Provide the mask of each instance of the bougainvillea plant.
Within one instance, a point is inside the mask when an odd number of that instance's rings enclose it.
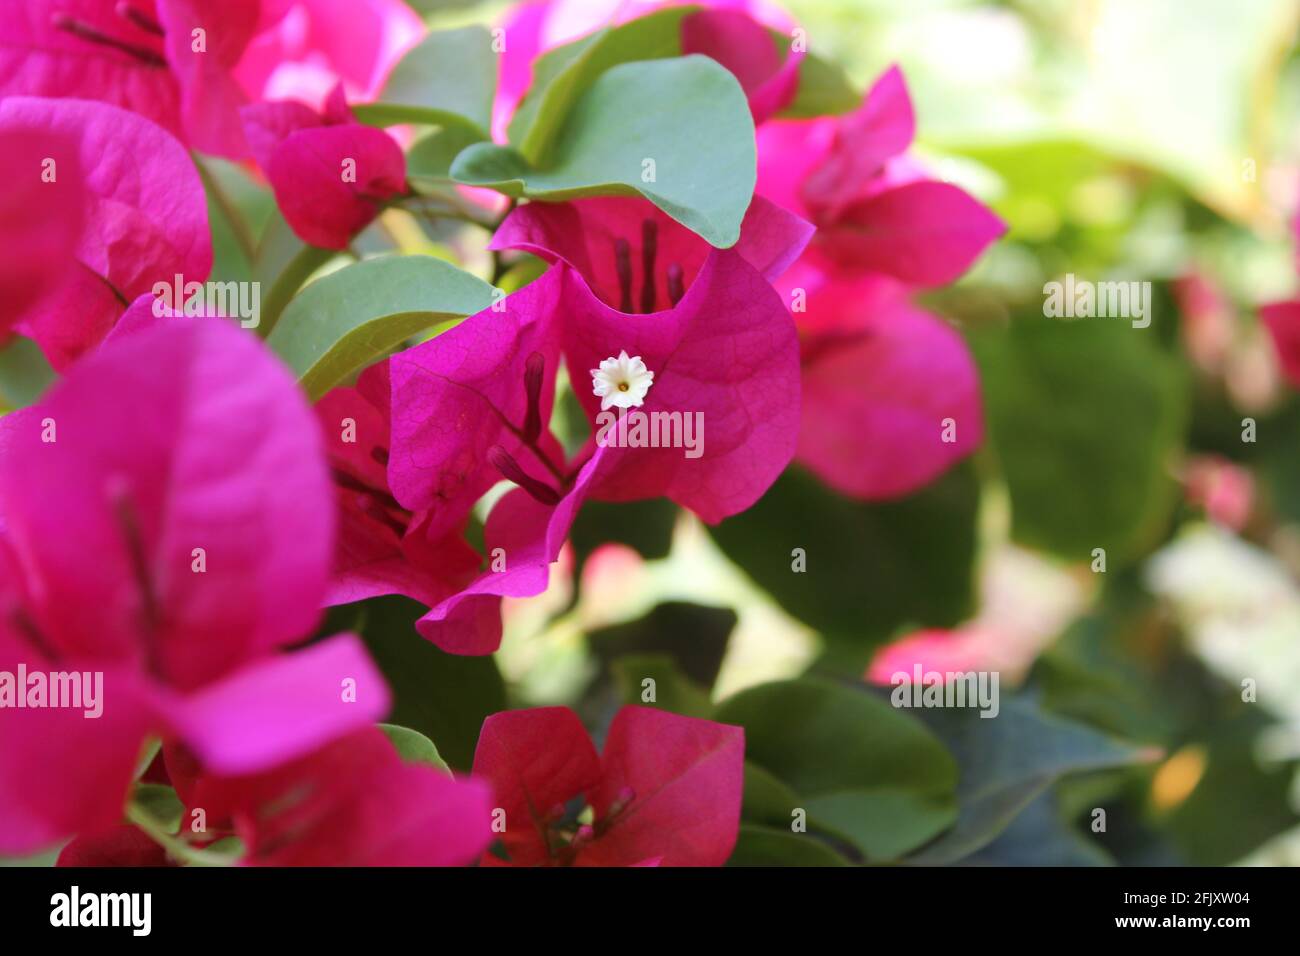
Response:
[[[1065,775],[1102,770],[1139,779],[1161,752],[1140,729],[1088,718],[1057,659],[1030,694],[1015,689],[1082,587],[1043,608],[996,591],[1002,567],[1030,548],[1121,572],[1156,543],[1173,508],[1156,476],[1142,505],[1036,506],[1031,489],[1062,474],[1029,409],[1052,406],[1052,387],[1112,354],[1094,337],[1065,346],[1035,325],[971,319],[971,278],[1009,233],[998,189],[916,145],[927,122],[903,69],[881,58],[858,86],[797,17],[759,0],[520,2],[483,26],[394,0],[0,0],[0,632],[0,854],[81,866],[685,866],[996,862],[1061,824],[1046,804]],[[1188,504],[1247,528],[1250,483],[1206,458],[1188,467]],[[1174,413],[1099,451],[1082,440],[1068,454],[1165,466],[1179,427]],[[1297,381],[1296,306],[1282,301],[1263,310],[1288,378]],[[1134,402],[1154,414],[1167,368],[1126,352]]]

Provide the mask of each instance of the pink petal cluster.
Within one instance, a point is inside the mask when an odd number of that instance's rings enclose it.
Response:
[[[381,717],[388,709],[388,690],[356,637],[341,634],[287,655],[283,649],[309,635],[319,619],[333,537],[333,501],[316,423],[290,375],[252,337],[220,319],[170,320],[126,334],[74,366],[40,403],[0,418],[0,671],[101,674],[101,714],[63,707],[7,708],[0,724],[0,853],[27,853],[71,834],[100,831],[117,824],[146,736],[184,743],[209,774],[238,777],[261,774],[304,757]]]
[[[721,866],[729,857],[737,839],[743,781],[744,731],[740,728],[639,706],[626,706],[616,714],[599,755],[574,712],[560,707],[503,712],[485,720],[474,759],[474,773],[492,785],[496,806],[505,812],[500,847],[505,857],[484,853],[483,865],[546,866]],[[570,804],[581,796],[592,813],[591,822],[579,822]]]
[[[555,264],[541,278],[431,341],[391,359],[392,427],[386,477],[394,498],[433,541],[462,528],[473,505],[503,477],[519,486],[495,504],[484,530],[489,566],[466,587],[432,606],[416,626],[423,635],[452,653],[489,654],[500,644],[499,598],[540,594],[584,498],[623,501],[665,496],[714,523],[751,505],[783,470],[794,454],[799,418],[798,344],[792,319],[767,280],[798,256],[812,231],[806,222],[760,199],[752,205],[736,248],[717,251],[643,200],[607,198],[522,206],[511,213],[498,232],[493,246],[531,251]],[[571,463],[547,429],[561,357],[577,383],[604,359],[624,351],[639,355],[654,372],[654,385],[641,411],[701,415],[704,443],[697,458],[676,447],[628,447],[600,442],[599,400],[577,388],[594,437]],[[393,587],[418,598],[403,570],[389,579]]]
[[[40,203],[40,215],[14,220],[15,229],[3,231],[7,251],[14,256],[15,278],[0,280],[18,287],[20,304],[7,320],[19,331],[35,339],[55,367],[60,369],[101,342],[128,303],[151,291],[155,282],[172,282],[177,274],[194,281],[206,280],[212,265],[212,248],[205,196],[198,173],[183,147],[163,129],[135,114],[97,102],[14,96],[0,100],[0,135],[22,139],[23,147],[3,160],[16,165],[14,181],[23,185],[13,200],[15,216],[22,215],[23,204]]]
[[[478,573],[481,557],[464,541],[462,525],[437,528],[434,511],[411,512],[397,502],[388,484],[387,465],[390,455],[390,397],[389,362],[381,362],[363,371],[355,386],[331,389],[315,406],[322,428],[338,504],[339,528],[327,604],[342,604],[388,594],[405,594],[432,607],[469,583]]]
[[[343,86],[335,86],[321,115],[296,100],[264,102],[245,107],[241,112],[244,131],[254,156],[272,186],[278,207],[299,238],[318,247],[339,250],[346,248],[352,237],[374,219],[388,200],[405,191],[406,167],[402,149],[385,131],[357,123],[346,103]]]
[[[842,118],[769,122],[759,128],[759,194],[809,217],[818,231],[801,261],[778,283],[794,307],[802,342],[804,399],[798,459],[842,494],[867,499],[898,497],[924,486],[974,449],[982,440],[983,424],[976,368],[960,335],[947,324],[910,303],[912,289],[953,282],[1005,228],[992,213],[956,186],[930,179],[906,153],[916,133],[913,109],[900,71],[893,67],[877,81],[858,110]]]
[[[0,94],[99,100],[141,114],[203,152],[235,158],[249,155],[238,114],[241,106],[267,98],[295,98],[317,105],[339,81],[356,97],[373,98],[392,64],[420,38],[424,28],[415,12],[397,0],[21,0],[0,0]]]

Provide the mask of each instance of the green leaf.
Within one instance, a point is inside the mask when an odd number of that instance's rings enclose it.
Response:
[[[725,655],[729,639],[738,618],[732,609],[669,601],[659,604],[641,618],[589,632],[588,643],[592,651],[601,661],[612,662],[633,655],[666,658],[681,675],[703,690],[713,686]]]
[[[778,114],[779,118],[797,119],[848,113],[856,109],[862,103],[862,94],[853,87],[843,69],[837,64],[826,60],[810,52],[806,52],[799,66],[799,78],[796,97]],[[778,36],[788,44],[789,38],[778,32]]]
[[[744,691],[718,705],[714,719],[746,728],[746,757],[774,775],[802,798],[812,829],[825,829],[850,841],[869,860],[891,860],[935,837],[956,818],[957,766],[938,739],[917,720],[863,689],[818,678],[764,684]]]
[[[967,865],[994,866],[1054,866],[1093,867],[1114,865],[1114,860],[1099,843],[1063,819],[1052,793],[1048,792],[1037,798],[996,838],[977,853],[962,862]]]
[[[0,349],[0,411],[23,408],[36,402],[57,376],[35,341],[16,335],[7,345]]]
[[[512,118],[508,131],[509,142],[532,164],[544,165],[574,106],[604,72],[622,63],[681,56],[681,21],[692,10],[682,7],[659,11],[618,26],[605,29],[549,51],[534,62],[532,86]]]
[[[42,868],[55,866],[62,847],[42,851],[28,856],[14,857],[0,856],[0,867],[17,867],[32,868],[37,867]]]
[[[580,566],[593,551],[606,543],[617,542],[633,547],[645,560],[654,560],[666,557],[670,549],[673,530],[678,514],[676,506],[668,499],[660,498],[634,502],[585,502],[576,519],[570,532],[570,540],[577,554]]]
[[[270,334],[286,306],[311,275],[336,256],[335,252],[306,244],[295,235],[281,214],[275,212],[261,237],[253,265],[254,279],[266,292],[261,303],[259,334],[264,337]]]
[[[1011,496],[1013,537],[1020,543],[1071,559],[1088,560],[1095,548],[1105,548],[1109,569],[1138,556],[1162,536],[1178,497],[1178,484],[1168,468],[1182,446],[1188,414],[1187,381],[1177,362],[1154,343],[1154,329],[1133,328],[1127,319],[1097,318],[1069,322],[1037,316],[1013,321],[1008,329],[989,330],[972,337],[981,376],[991,441]]]
[[[612,670],[625,703],[654,707],[690,717],[709,718],[713,710],[707,691],[684,676],[668,654],[642,654],[623,657],[613,662]],[[651,701],[644,700],[644,682],[647,678],[654,681],[655,699]]]
[[[794,819],[794,810],[805,807],[802,800],[794,791],[769,771],[750,760],[746,760],[744,766],[744,787],[741,820],[783,828],[789,828]]]
[[[855,846],[870,860],[896,860],[950,827],[957,818],[957,804],[949,793],[922,795],[910,791],[885,789],[872,790],[852,789],[806,798],[804,804],[812,829],[834,833]]]
[[[450,769],[440,755],[434,743],[424,734],[406,727],[381,723],[379,727],[389,738],[405,762],[428,765],[444,772],[450,773]]]
[[[458,29],[433,32],[401,58],[393,69],[377,102],[354,107],[354,113],[361,122],[379,126],[409,123],[463,127],[485,139],[490,135],[492,107],[497,81],[498,56],[492,51],[492,38],[487,28],[476,24]]]
[[[360,633],[392,692],[394,703],[388,722],[417,731],[438,742],[438,751],[449,767],[468,771],[484,718],[507,708],[503,681],[492,656],[471,657],[446,654],[415,632],[414,623],[424,612],[424,607],[409,599],[397,596],[371,599],[338,611],[359,611],[362,619],[352,627]]]
[[[196,157],[196,165],[204,185],[212,234],[214,257],[213,266],[208,279],[215,282],[250,280],[256,244],[255,237],[260,234],[276,210],[275,200],[269,188],[255,180],[248,170],[235,163],[217,157],[205,156],[200,159]]]
[[[594,195],[641,195],[716,247],[728,248],[739,239],[740,224],[752,197],[756,174],[753,121],[744,94],[734,76],[715,62],[699,55],[675,59],[628,63],[605,70],[577,102],[544,166],[535,166],[513,149],[486,143],[470,146],[455,159],[451,173],[460,183],[492,188],[514,197],[559,201]],[[646,182],[650,168],[648,161],[653,161],[653,181]]]
[[[462,127],[448,126],[437,130],[417,141],[407,153],[407,179],[417,191],[438,193],[454,187],[450,171],[455,158],[465,149],[482,140],[481,136]]]
[[[355,371],[375,361],[413,335],[446,321],[475,313],[492,305],[492,286],[442,260],[424,256],[395,256],[364,260],[316,280],[291,301],[266,342],[294,371],[313,401]]]
[[[166,833],[173,834],[179,830],[185,807],[172,787],[160,784],[140,783],[135,786],[132,802],[143,809]]]
[[[1013,819],[1060,778],[1068,774],[1126,766],[1149,759],[1152,753],[1111,739],[1087,727],[1043,712],[1029,702],[1003,694],[997,718],[985,719],[976,710],[955,708],[918,710],[917,716],[943,740],[961,768],[958,792],[959,811],[956,825],[909,860],[923,864],[944,864],[954,862],[984,847],[1007,828]]]
[[[874,647],[890,638],[902,626],[951,627],[970,613],[976,540],[976,518],[979,490],[970,467],[962,464],[924,490],[893,503],[863,503],[840,497],[800,468],[789,468],[751,509],[708,529],[725,553],[788,612],[821,632],[827,639],[848,645],[852,660],[843,665],[860,675]],[[792,550],[804,548],[807,564],[804,572],[792,571]]]
[[[850,865],[849,861],[810,833],[797,833],[753,824],[743,823],[740,828],[736,846],[727,866],[757,866],[840,867]]]

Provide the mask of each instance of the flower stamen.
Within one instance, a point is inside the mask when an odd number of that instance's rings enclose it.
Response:
[[[654,311],[656,294],[654,271],[657,252],[657,223],[650,218],[642,221],[642,267],[643,277],[640,301],[640,312],[649,313]]]
[[[508,480],[513,482],[540,503],[550,506],[558,504],[562,496],[553,488],[545,483],[527,474],[509,453],[499,445],[493,445],[488,449],[487,456],[489,462]]]
[[[632,312],[632,284],[633,280],[630,256],[630,244],[626,239],[620,238],[615,241],[615,266],[620,288],[620,312]]]
[[[675,263],[668,267],[667,274],[667,290],[671,305],[675,307],[684,296],[684,278],[682,266]]]
[[[89,24],[61,12],[55,12],[51,18],[52,26],[89,42],[110,47],[128,55],[149,66],[166,67],[168,62],[156,52],[108,35]]]
[[[132,23],[142,30],[160,36],[164,36],[164,31],[160,24],[141,11],[135,8],[126,0],[119,0],[115,8],[116,14]]]

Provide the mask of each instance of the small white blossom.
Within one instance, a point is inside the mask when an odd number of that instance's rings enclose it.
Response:
[[[602,360],[599,368],[590,370],[593,380],[593,393],[602,399],[601,409],[605,410],[611,407],[630,408],[642,405],[653,381],[654,373],[647,368],[640,356],[629,357],[625,351],[620,351],[619,355]]]

